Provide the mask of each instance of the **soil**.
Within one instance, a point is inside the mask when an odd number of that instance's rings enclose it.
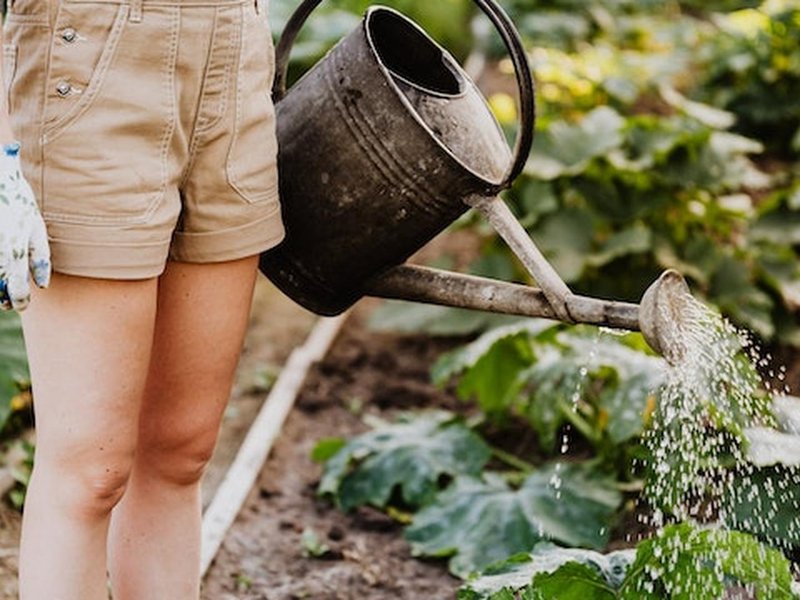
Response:
[[[402,525],[374,509],[360,509],[346,515],[316,495],[316,487],[323,469],[309,458],[312,449],[319,439],[338,436],[349,436],[370,429],[364,422],[365,415],[391,420],[399,411],[427,407],[457,408],[452,392],[438,389],[429,382],[428,367],[444,351],[458,345],[458,340],[369,332],[364,320],[376,302],[364,299],[351,314],[327,356],[312,367],[294,407],[256,485],[226,539],[204,583],[203,600],[259,599],[280,600],[311,598],[322,600],[359,599],[369,600],[453,598],[460,582],[448,574],[443,561],[429,562],[411,559],[409,546],[402,538]],[[330,550],[319,558],[304,555],[303,531],[310,528]]]

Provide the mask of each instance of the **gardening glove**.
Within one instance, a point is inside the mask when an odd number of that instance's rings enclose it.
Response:
[[[29,269],[37,286],[41,288],[48,287],[51,271],[50,253],[45,224],[39,211],[32,189],[22,174],[19,154],[20,146],[19,141],[0,146],[0,310],[23,310],[29,304],[31,293],[28,274]]]

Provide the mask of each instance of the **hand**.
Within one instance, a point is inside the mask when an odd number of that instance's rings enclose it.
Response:
[[[45,224],[40,213],[32,190],[21,171],[19,152],[20,146],[19,141],[0,146],[0,310],[22,310],[28,306],[31,293],[28,274],[29,269],[36,284],[41,288],[48,287],[51,273],[50,252]]]

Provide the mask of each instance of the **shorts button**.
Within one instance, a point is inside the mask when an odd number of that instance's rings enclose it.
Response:
[[[62,80],[56,86],[56,90],[59,95],[63,97],[67,96],[71,92],[72,88],[71,84],[69,82]]]
[[[61,39],[65,42],[70,43],[74,41],[77,37],[77,33],[75,29],[71,27],[66,27],[61,33]]]

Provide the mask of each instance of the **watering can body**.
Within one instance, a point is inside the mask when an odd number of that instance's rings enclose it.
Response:
[[[260,268],[275,285],[301,305],[321,315],[339,314],[364,295],[364,283],[404,261],[468,209],[462,198],[477,193],[490,193],[502,182],[511,160],[511,153],[501,130],[478,90],[456,62],[411,21],[389,8],[374,7],[368,11],[360,26],[343,39],[276,104],[280,191],[287,236],[280,245],[261,255]]]

